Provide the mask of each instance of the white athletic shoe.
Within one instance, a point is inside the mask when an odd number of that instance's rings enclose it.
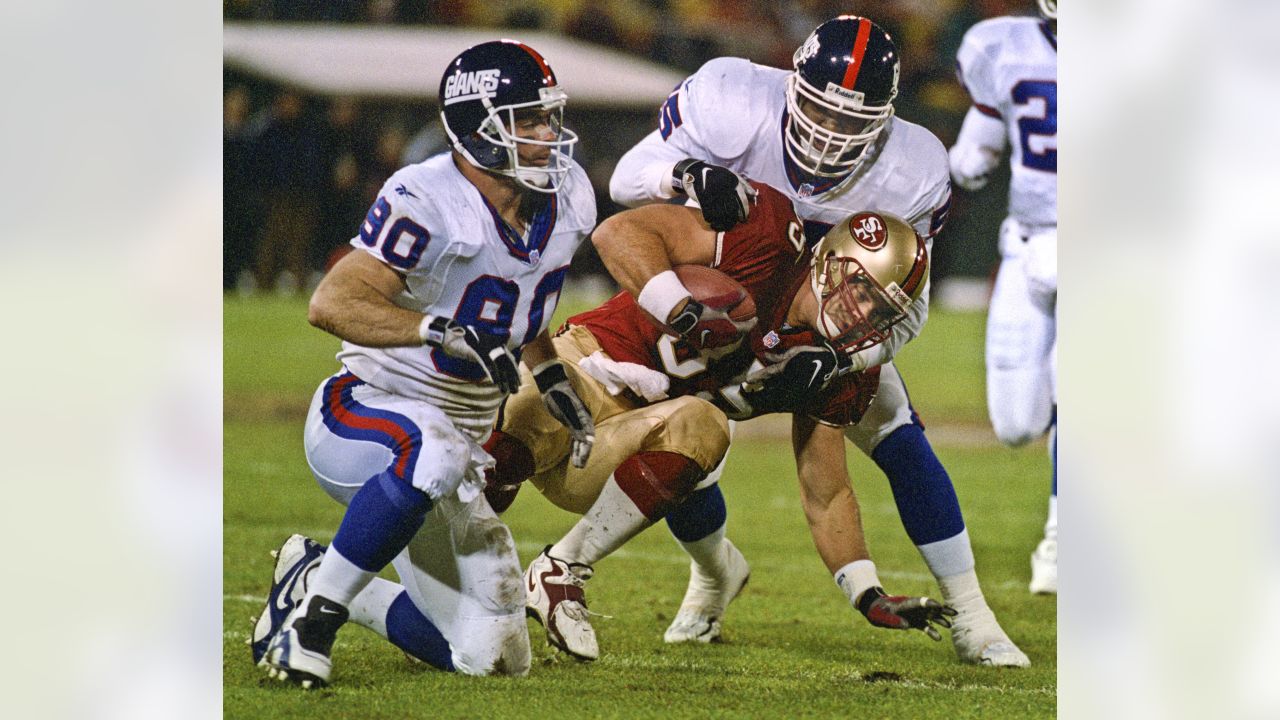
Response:
[[[997,667],[1028,667],[1031,661],[1009,638],[1000,626],[993,613],[983,600],[976,603],[970,603],[968,608],[957,607],[958,614],[953,620],[951,635],[957,655],[962,662]]]
[[[1031,556],[1031,563],[1032,573],[1029,588],[1030,592],[1036,594],[1057,594],[1057,553],[1056,538],[1043,538]]]
[[[713,576],[695,561],[691,563],[691,572],[687,590],[677,615],[665,632],[663,640],[667,643],[699,642],[704,643],[719,641],[721,634],[721,618],[727,607],[743,590],[749,579],[750,569],[743,555],[729,540],[725,538],[720,551],[724,557],[725,573],[720,577]]]
[[[299,534],[294,534],[287,539],[279,549],[271,552],[276,559],[273,571],[272,582],[265,608],[257,618],[249,642],[254,663],[258,665],[266,665],[264,660],[267,647],[273,637],[278,634],[288,616],[305,596],[309,576],[322,560],[326,547]]]
[[[527,597],[526,614],[544,626],[549,644],[582,661],[593,661],[598,658],[599,650],[594,630],[590,624],[584,592],[584,584],[593,574],[592,568],[586,564],[565,562],[549,555],[550,545],[531,562],[525,574]]]
[[[337,632],[349,617],[348,610],[343,606],[322,596],[315,595],[294,610],[279,633],[271,639],[264,657],[269,677],[295,682],[305,689],[321,688],[327,684],[332,671],[332,648]]]

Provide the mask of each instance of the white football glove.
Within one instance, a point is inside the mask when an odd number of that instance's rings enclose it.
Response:
[[[999,163],[999,154],[985,147],[966,143],[958,143],[949,150],[949,164],[953,181],[962,188],[968,191],[977,191],[984,187],[989,181],[992,173]]]

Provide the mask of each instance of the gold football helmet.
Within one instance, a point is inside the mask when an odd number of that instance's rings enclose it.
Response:
[[[852,353],[886,340],[892,326],[903,319],[912,303],[919,299],[928,278],[929,262],[924,241],[907,222],[895,216],[877,212],[861,212],[853,215],[830,229],[815,249],[810,277],[812,289],[818,301],[818,330],[838,350]]]

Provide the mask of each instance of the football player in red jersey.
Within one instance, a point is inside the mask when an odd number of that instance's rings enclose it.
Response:
[[[653,205],[622,212],[599,226],[593,236],[598,252],[624,290],[597,309],[570,318],[554,340],[572,387],[593,415],[597,442],[584,468],[570,464],[571,439],[555,418],[559,409],[544,402],[532,372],[524,371],[522,390],[509,398],[487,448],[499,460],[489,498],[502,510],[526,477],[554,504],[584,516],[566,536],[540,554],[525,572],[529,609],[545,625],[550,643],[584,661],[598,658],[598,644],[587,616],[583,587],[596,563],[701,488],[713,483],[729,442],[728,418],[745,419],[772,412],[792,412],[794,448],[805,511],[820,555],[851,602],[876,626],[920,629],[939,638],[935,625],[948,626],[952,610],[928,598],[886,597],[870,561],[845,463],[842,427],[858,421],[877,388],[878,367],[851,373],[848,356],[883,339],[920,293],[928,273],[924,241],[902,219],[878,213],[857,213],[832,229],[813,252],[807,252],[791,202],[775,190],[757,184],[749,220],[722,234],[712,230],[695,207]],[[694,576],[681,611],[696,639],[713,640],[719,633],[719,616],[748,580],[747,562],[720,531],[713,544],[687,548],[698,560],[693,567],[715,565],[729,581],[720,584]],[[735,322],[726,311],[700,304],[671,269],[681,264],[714,267],[742,285],[756,302],[757,319]]]

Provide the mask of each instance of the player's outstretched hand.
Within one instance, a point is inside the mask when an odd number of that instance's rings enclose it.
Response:
[[[878,627],[894,629],[920,629],[936,642],[942,639],[936,626],[951,628],[951,618],[957,614],[956,610],[935,600],[925,597],[887,596],[881,587],[872,587],[863,593],[858,600],[857,607],[872,624]]]
[[[594,443],[594,424],[591,415],[569,382],[565,369],[559,360],[551,359],[533,369],[533,376],[546,406],[553,417],[570,430],[572,440],[570,459],[576,469],[584,467],[588,459]]]
[[[676,164],[673,169],[674,186],[699,204],[704,218],[714,231],[723,232],[746,220],[757,192],[748,182],[729,169],[692,158],[688,158]]]
[[[504,339],[478,330],[474,326],[457,324],[450,318],[428,316],[422,327],[422,337],[426,345],[438,348],[452,357],[478,363],[483,367],[490,380],[496,384],[503,393],[512,394],[518,391],[520,382],[516,361],[507,348]]]

